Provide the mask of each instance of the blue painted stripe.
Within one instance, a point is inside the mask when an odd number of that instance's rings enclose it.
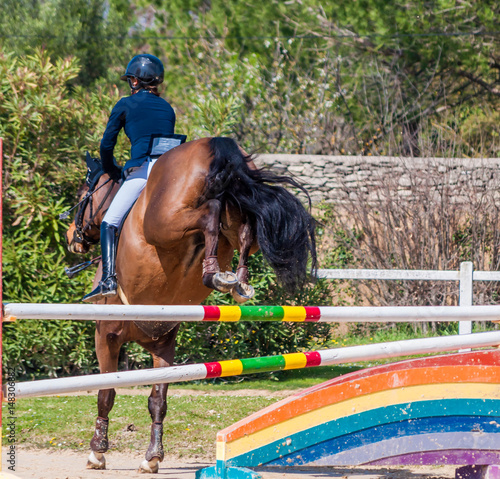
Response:
[[[442,431],[422,434],[397,436],[393,438],[341,451],[337,451],[323,456],[309,465],[321,466],[332,465],[358,465],[367,464],[382,459],[410,453],[419,453],[421,458],[427,453],[440,451],[444,454],[448,449],[459,449],[470,452],[480,450],[500,450],[500,434],[496,432],[459,431],[451,432],[446,428]]]
[[[236,467],[224,468],[224,472],[221,474],[217,466],[212,466],[205,468],[196,471],[195,475],[195,479],[262,479],[262,475],[256,472],[246,468]]]
[[[272,442],[266,445],[230,459],[226,461],[228,465],[243,465],[249,467],[254,467],[261,464],[267,464],[286,457],[322,442],[386,424],[396,423],[403,427],[402,423],[409,420],[428,418],[433,418],[438,428],[442,417],[459,416],[463,411],[467,412],[467,417],[474,418],[477,423],[481,416],[486,416],[487,422],[491,422],[500,410],[500,400],[490,399],[445,399],[414,402],[388,406],[371,410],[330,421],[292,435]]]
[[[407,448],[425,439],[426,450],[423,445],[419,448],[421,452],[439,449],[438,442],[436,437],[445,434],[451,434],[451,439],[455,439],[457,446],[460,442],[468,449],[474,444],[481,448],[491,446],[493,450],[499,445],[500,437],[498,424],[491,424],[493,418],[489,417],[458,417],[424,418],[379,426],[326,441],[301,450],[288,456],[284,459],[273,460],[269,465],[292,466],[309,464],[313,462],[317,465],[330,465],[361,464],[398,454],[415,451]],[[442,449],[449,449],[452,445],[442,439],[441,444]],[[478,439],[478,430],[482,431],[483,443],[479,444]],[[498,437],[496,444],[491,437]],[[391,453],[391,445],[394,449]]]

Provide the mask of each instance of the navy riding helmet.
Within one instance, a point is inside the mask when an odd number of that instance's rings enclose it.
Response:
[[[161,61],[155,56],[148,54],[140,54],[133,57],[128,64],[126,70],[125,74],[120,77],[121,80],[128,80],[132,77],[137,78],[143,84],[152,86],[161,84],[164,79],[164,67]]]

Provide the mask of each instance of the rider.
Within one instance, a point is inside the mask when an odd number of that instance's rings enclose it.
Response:
[[[96,288],[84,297],[83,301],[93,301],[118,294],[115,265],[117,232],[124,217],[143,190],[152,167],[159,156],[182,141],[174,137],[182,137],[173,134],[176,120],[174,111],[170,104],[159,96],[158,85],[162,83],[164,78],[164,68],[162,62],[155,56],[148,54],[141,54],[133,57],[127,66],[125,74],[121,76],[121,80],[127,80],[131,90],[131,95],[120,99],[111,112],[100,146],[100,152],[103,170],[118,182],[122,174],[120,168],[114,163],[113,152],[119,131],[123,128],[131,143],[131,159],[125,164],[123,176],[125,180],[113,200],[103,219],[101,226],[102,273],[102,279]]]

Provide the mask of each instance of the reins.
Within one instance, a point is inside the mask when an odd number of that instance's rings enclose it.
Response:
[[[76,208],[78,208],[74,222],[76,231],[74,237],[74,241],[81,244],[85,243],[90,244],[97,244],[99,239],[96,240],[86,237],[86,232],[92,227],[94,219],[101,210],[112,192],[114,184],[118,182],[110,178],[106,180],[103,184],[96,188],[94,188],[102,174],[92,181],[92,185],[89,185],[89,190],[85,195],[80,202],[65,212],[59,215],[59,219],[65,219],[69,217],[70,212]],[[112,184],[97,207],[94,212],[93,203],[93,195],[110,182],[112,182]],[[90,208],[90,216],[84,225],[84,213],[88,205]]]
[[[60,220],[64,220],[68,218],[71,212],[72,211],[86,201],[101,188],[107,184],[109,182],[113,180],[110,178],[107,180],[100,186],[94,190],[93,191],[90,189],[81,201],[72,207],[68,210],[60,214],[59,217]]]
[[[92,189],[93,185],[97,184],[101,173],[92,183],[94,184],[89,186],[89,190],[81,201],[64,213],[60,214],[59,218],[64,219],[68,217],[70,212],[76,208],[79,208],[75,216],[74,222],[76,231],[73,240],[78,243],[96,244],[100,240],[94,240],[85,236],[85,232],[91,227],[96,216],[101,210],[112,191],[116,181],[110,178],[97,188]],[[88,261],[81,263],[70,268],[65,267],[65,272],[69,278],[73,278],[80,272],[97,263],[101,260],[101,255]],[[95,211],[93,213],[93,207],[92,197],[96,192],[111,181],[114,183],[109,187],[107,192]],[[87,206],[87,202],[90,206],[90,219],[83,225],[84,212]]]
[[[83,217],[85,209],[86,204],[83,202],[81,208],[79,209],[75,218],[75,226],[80,237],[84,239],[84,235],[87,230],[91,227],[93,222],[95,218],[102,208],[112,191],[115,181],[113,181],[113,185],[109,188],[102,200],[95,211],[93,213],[93,199],[92,197],[94,193],[111,181],[111,177],[103,183],[99,188],[97,188],[86,198],[89,204],[90,208],[90,216],[84,227],[83,224]],[[89,239],[85,239],[89,243],[96,243],[99,241],[89,241]]]

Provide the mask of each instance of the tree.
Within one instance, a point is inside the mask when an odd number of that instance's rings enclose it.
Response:
[[[497,105],[500,94],[498,36],[497,19],[500,14],[500,6],[496,1],[467,2],[444,0],[420,2],[369,0],[359,0],[355,2],[329,4],[327,11],[317,7],[317,23],[289,17],[300,33],[319,36],[340,54],[339,69],[342,65],[342,82],[347,90],[349,109],[356,123],[368,116],[379,118],[379,124],[373,122],[367,137],[378,140],[365,143],[363,151],[369,151],[385,137],[392,135],[398,138],[402,146],[402,154],[408,156],[419,155],[419,135],[424,120],[430,118],[441,123],[447,113],[454,120],[476,114],[476,107],[482,103]],[[378,133],[374,127],[381,128]]]
[[[42,47],[54,58],[77,57],[81,66],[80,73],[71,81],[88,86],[103,78],[112,79],[116,68],[123,68],[129,60],[133,41],[129,35],[129,29],[135,24],[129,0],[76,0],[69,2],[62,0],[24,0],[20,1],[4,0],[4,11],[10,13],[0,18],[0,45],[6,51],[12,51],[19,55],[30,54],[37,48]]]
[[[495,121],[487,122],[484,111],[497,111],[499,91],[498,33],[496,23],[500,10],[498,3],[491,0],[472,2],[445,0],[418,2],[371,0],[326,3],[315,0],[296,2],[254,2],[251,9],[243,0],[225,2],[198,0],[184,2],[156,0],[154,4],[157,22],[148,32],[152,37],[151,44],[177,68],[194,78],[209,74],[221,49],[233,54],[233,64],[249,61],[257,65],[257,75],[263,83],[262,89],[273,90],[272,79],[284,73],[286,86],[275,95],[269,93],[265,110],[274,116],[272,129],[279,132],[273,147],[321,153],[399,154],[413,156],[426,153],[479,155],[497,144],[498,139],[493,132]],[[283,98],[292,91],[299,77],[307,78],[306,100],[291,112],[283,113]],[[253,131],[244,124],[265,124],[248,109],[255,91],[249,90],[243,94],[245,117],[239,130],[242,138]],[[322,134],[305,133],[301,139],[293,137],[301,128],[302,119],[309,106],[316,119],[313,127]],[[461,127],[464,122],[474,123],[479,116],[486,132],[478,143],[477,134]],[[317,88],[328,90],[333,84],[333,91],[324,93],[325,103],[315,104]],[[225,88],[216,88],[212,94],[233,92]],[[196,93],[194,86],[186,79],[185,85]],[[221,73],[220,64],[212,71]],[[284,123],[291,131],[283,133]],[[200,51],[204,42],[206,52]],[[234,94],[241,99],[241,91]]]

